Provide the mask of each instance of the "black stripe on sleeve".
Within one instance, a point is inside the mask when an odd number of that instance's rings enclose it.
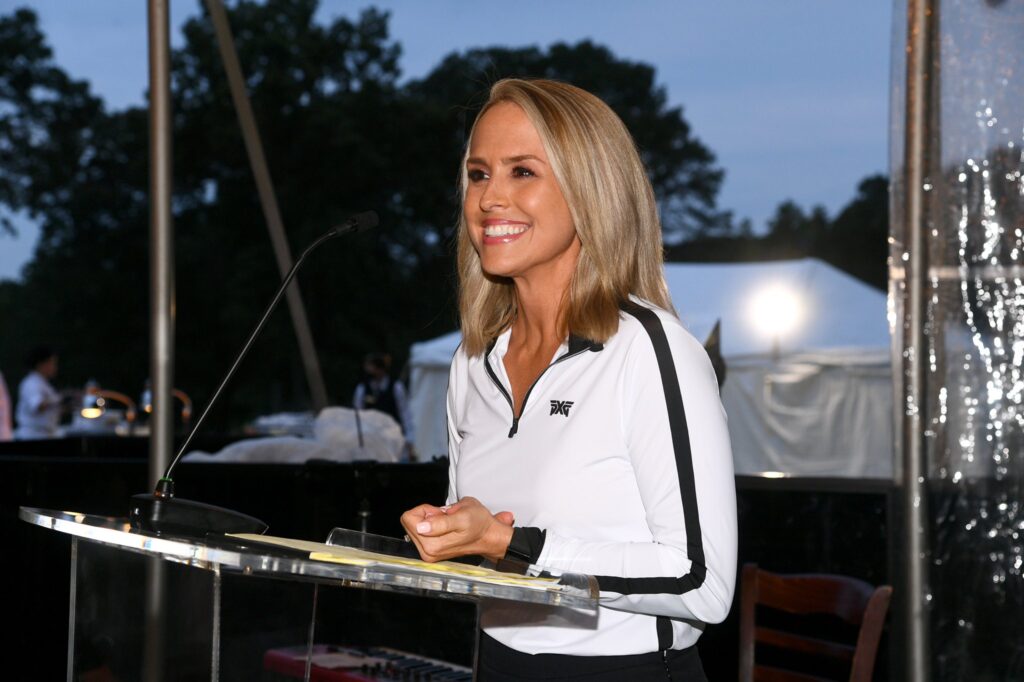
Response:
[[[658,639],[658,648],[663,651],[672,648],[674,641],[674,633],[671,620],[663,616],[658,616],[656,620],[656,627]]]
[[[655,312],[632,302],[626,302],[622,307],[624,311],[637,319],[644,327],[652,342],[658,364],[665,397],[684,515],[684,524],[687,540],[687,553],[691,563],[689,573],[679,577],[661,577],[629,578],[613,576],[596,576],[600,590],[624,594],[681,594],[698,588],[703,584],[707,572],[702,541],[691,450],[687,422],[677,374],[665,331]]]

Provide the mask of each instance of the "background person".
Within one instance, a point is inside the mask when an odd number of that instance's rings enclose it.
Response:
[[[8,441],[12,439],[12,408],[9,393],[2,373],[0,373],[0,441]]]
[[[58,367],[58,357],[56,352],[48,346],[41,345],[32,349],[27,359],[28,373],[19,385],[17,409],[16,413],[17,427],[14,433],[16,439],[26,439],[55,438],[59,436],[59,424],[61,413],[62,399],[59,393],[52,387],[51,382],[57,375]]]
[[[411,444],[414,439],[414,426],[409,404],[408,395],[403,382],[390,376],[391,360],[390,356],[382,353],[370,353],[363,360],[364,379],[356,386],[353,397],[353,408],[358,409],[374,409],[390,415],[398,422],[402,429],[406,444],[406,448],[411,450]]]
[[[631,137],[618,117],[599,99],[575,87],[551,81],[506,80],[497,83],[473,127],[462,177],[463,212],[459,226],[460,315],[464,340],[453,361],[448,391],[450,487],[446,506],[421,505],[403,514],[402,523],[424,559],[434,561],[474,554],[597,576],[601,607],[596,619],[527,604],[492,602],[482,606],[478,668],[479,680],[704,680],[695,643],[706,625],[727,616],[733,596],[736,564],[736,511],[731,449],[715,373],[704,349],[682,326],[672,309],[663,275],[661,233],[652,189]]]

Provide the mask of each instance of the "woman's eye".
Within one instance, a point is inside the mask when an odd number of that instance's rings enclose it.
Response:
[[[467,173],[467,177],[470,182],[478,182],[482,180],[486,179],[487,175],[485,172],[479,169],[470,169]]]
[[[532,177],[535,175],[532,170],[521,166],[517,166],[513,168],[512,173],[514,177]]]

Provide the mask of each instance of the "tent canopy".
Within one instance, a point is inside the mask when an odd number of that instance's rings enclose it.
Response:
[[[820,260],[808,259],[755,263],[705,264],[671,263],[665,264],[665,276],[675,308],[685,326],[699,339],[705,339],[718,319],[722,320],[722,353],[726,358],[751,355],[770,355],[774,341],[755,323],[759,295],[766,291],[782,289],[792,292],[800,308],[800,318],[792,333],[779,337],[779,346],[782,353],[849,350],[854,355],[869,349],[889,354],[890,338],[886,318],[886,295]],[[412,366],[448,366],[461,339],[460,333],[456,331],[412,346],[410,361]]]
[[[699,339],[704,339],[718,318],[722,319],[722,353],[726,358],[747,355],[763,355],[771,353],[774,339],[757,325],[757,318],[769,311],[756,310],[772,303],[763,299],[774,291],[791,292],[793,302],[799,309],[792,333],[780,335],[779,346],[783,353],[845,349],[889,349],[889,334],[886,319],[886,295],[816,258],[789,261],[725,264],[692,264],[670,263],[665,266],[666,280],[676,309],[685,326]]]

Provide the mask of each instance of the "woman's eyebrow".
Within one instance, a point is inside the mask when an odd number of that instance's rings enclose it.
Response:
[[[520,162],[528,160],[534,160],[539,162],[544,163],[544,161],[538,157],[534,155],[530,154],[524,154],[526,155],[521,155],[503,158],[501,161],[505,164],[511,164]]]
[[[500,163],[507,165],[517,163],[528,160],[532,160],[546,164],[543,159],[535,155],[529,154],[520,155],[502,158]],[[484,159],[477,157],[468,157],[466,160],[467,165],[471,164],[482,165],[487,165]]]

